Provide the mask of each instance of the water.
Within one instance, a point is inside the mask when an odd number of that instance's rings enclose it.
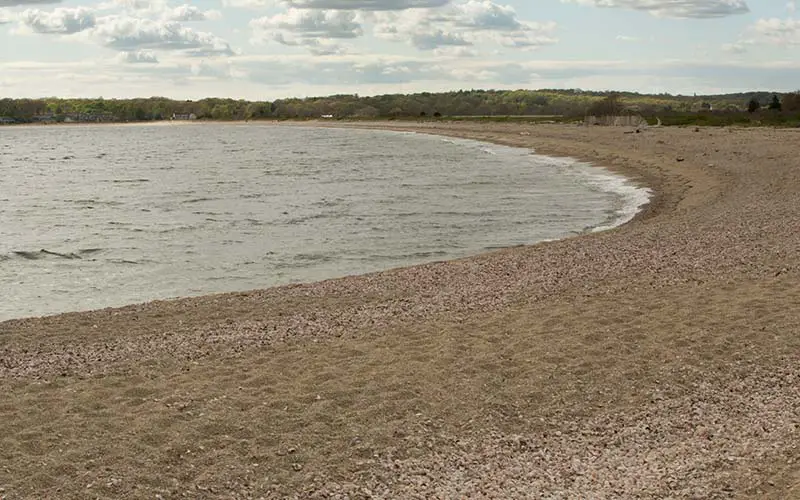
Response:
[[[629,185],[623,178],[574,161],[532,155],[527,150],[407,133],[250,125],[184,125],[47,127],[5,127],[0,133],[0,320],[121,305],[161,298],[261,288],[287,283],[317,280],[481,253],[491,249],[559,238],[598,227],[608,227],[629,219],[646,199],[646,191]]]

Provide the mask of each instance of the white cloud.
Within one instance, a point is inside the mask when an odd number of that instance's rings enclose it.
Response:
[[[311,54],[319,56],[343,54],[347,52],[347,49],[341,45],[317,38],[288,38],[282,33],[279,32],[272,35],[272,40],[285,46],[302,47],[306,48]],[[266,40],[254,36],[253,43],[262,43]]]
[[[264,17],[252,20],[249,25],[255,30],[262,32],[284,31],[301,37],[312,38],[355,38],[362,35],[363,31],[360,23],[356,21],[356,15],[353,11],[296,9],[292,8],[285,13],[269,17]]]
[[[786,7],[790,15],[794,15],[797,9],[797,6],[795,0],[791,0],[787,2]]]
[[[367,17],[376,23],[374,32],[377,37],[399,42],[407,42],[421,50],[435,50],[442,47],[477,45],[482,42],[494,42],[506,47],[521,49],[532,49],[558,42],[553,35],[557,27],[555,23],[538,23],[521,21],[511,6],[497,4],[489,0],[469,0],[464,2],[454,3],[442,9],[428,9],[408,11],[400,13],[377,13]]]
[[[496,4],[488,0],[470,0],[465,3],[453,5],[454,12],[452,21],[456,26],[472,29],[487,29],[492,30],[515,31],[524,30],[525,26],[517,19],[517,15],[513,7],[505,5]]]
[[[618,35],[614,38],[618,41],[625,42],[636,42],[641,41],[639,37],[624,35]]]
[[[90,33],[91,38],[108,48],[121,51],[132,52],[143,50],[178,51],[186,55],[193,56],[233,55],[233,51],[228,42],[210,33],[196,31],[173,21],[145,19],[126,16],[108,16],[98,19],[97,25]]]
[[[800,20],[792,19],[782,19],[772,18],[770,19],[761,19],[748,29],[750,36],[749,41],[752,43],[762,43],[783,46],[793,46],[800,45]]]
[[[741,42],[734,42],[736,43],[724,44],[722,50],[729,53],[736,54],[741,54],[747,52],[747,47],[745,43]]]
[[[0,9],[0,25],[7,24],[11,22],[11,16],[10,12],[2,9]]]
[[[562,2],[608,8],[621,8],[639,10],[661,17],[686,18],[715,18],[750,12],[745,0],[561,0]]]
[[[381,11],[402,10],[416,8],[436,8],[449,4],[451,0],[286,0],[285,3],[291,7],[299,8],[322,9],[351,10]]]
[[[334,40],[353,39],[363,35],[363,29],[354,11],[330,10],[315,10],[290,8],[286,13],[254,19],[249,23],[253,31],[252,43],[265,43],[271,40],[286,46],[304,47],[315,55],[328,55],[345,53],[347,48],[338,43],[330,42]]]
[[[34,5],[53,4],[60,3],[60,0],[0,0],[0,8],[7,7],[14,7],[19,6]]]
[[[412,45],[421,50],[433,50],[441,47],[456,46],[470,46],[474,44],[464,39],[463,35],[455,32],[445,32],[439,29],[437,30],[411,33],[411,41]]]
[[[443,46],[434,50],[434,54],[438,57],[461,58],[469,58],[476,57],[480,54],[471,47],[465,46]]]
[[[795,47],[800,46],[800,20],[790,18],[784,19],[771,18],[767,19],[759,19],[752,25],[748,27],[736,42],[724,45],[723,50],[727,52],[736,53],[743,53],[747,51],[749,47],[760,45],[770,45],[785,48]]]
[[[192,76],[204,79],[220,80],[239,79],[247,78],[247,72],[237,67],[228,60],[216,61],[196,61],[191,64],[190,71]]]
[[[257,9],[272,6],[274,0],[222,0],[222,5],[225,7],[243,8],[252,9]]]
[[[19,14],[18,18],[19,22],[34,32],[42,34],[62,34],[66,35],[78,33],[95,27],[96,23],[96,18],[93,11],[84,7],[72,8],[58,8],[49,12],[36,9],[28,9]]]
[[[141,16],[160,14],[169,10],[166,0],[108,0],[97,5],[97,10],[114,10],[121,9],[126,12]]]
[[[118,62],[133,64],[157,64],[159,61],[157,56],[153,51],[138,50],[140,51],[124,52],[120,53],[117,57]]]
[[[192,5],[184,4],[173,8],[165,10],[162,15],[162,19],[169,21],[188,22],[197,21],[216,20],[221,18],[222,14],[220,11],[214,10],[203,11]]]

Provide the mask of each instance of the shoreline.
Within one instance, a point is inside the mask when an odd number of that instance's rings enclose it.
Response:
[[[12,496],[83,494],[90,481],[97,496],[172,496],[198,491],[266,497],[313,498],[322,494],[396,499],[423,496],[486,498],[595,496],[789,498],[800,493],[800,452],[796,446],[800,362],[799,313],[800,236],[792,229],[800,213],[800,161],[792,145],[800,135],[791,130],[657,129],[625,135],[621,129],[541,125],[429,124],[421,130],[533,149],[537,154],[572,157],[638,179],[653,190],[652,202],[632,221],[612,230],[442,262],[280,288],[148,303],[106,310],[0,323],[0,383],[7,396],[0,422],[9,468],[6,492]],[[86,471],[81,482],[52,478],[53,467],[68,468],[67,478]],[[103,471],[86,460],[92,456],[106,457]]]
[[[420,265],[432,262],[442,262],[471,258],[500,250],[517,247],[529,247],[542,243],[556,241],[614,229],[635,219],[646,209],[654,195],[648,186],[621,173],[608,168],[581,161],[567,156],[550,156],[537,153],[531,148],[516,146],[504,146],[536,156],[565,162],[558,165],[558,169],[568,170],[559,174],[569,176],[576,175],[585,183],[600,191],[611,194],[620,201],[620,205],[611,212],[607,218],[593,225],[582,227],[575,227],[565,232],[563,236],[503,247],[499,246],[492,246],[463,255],[447,256],[432,261],[428,260],[410,264],[392,265],[376,270],[371,270],[299,282],[292,281],[276,284],[255,289],[247,288],[231,291],[214,291],[173,296],[152,296],[129,302],[106,305],[90,309],[82,309],[47,312],[30,316],[0,317],[0,323],[7,321],[18,321],[69,314],[89,313],[93,311],[117,309],[145,304],[150,302],[179,300],[232,293],[245,293],[256,290],[282,287],[299,284],[309,285],[318,282],[378,273],[395,269]],[[407,134],[408,130],[395,129],[391,130],[367,124],[359,129],[373,130],[377,132]],[[470,143],[482,147],[502,144],[496,142],[468,139],[464,139],[465,144]],[[411,133],[443,138],[441,134],[416,129]],[[327,128],[312,126],[303,127],[299,122],[290,126],[294,128]],[[258,123],[265,128],[282,125]],[[587,170],[578,174],[571,172],[574,168]],[[348,127],[326,127],[346,130]],[[630,190],[638,191],[631,196]],[[129,125],[127,124],[104,124],[108,125]],[[65,125],[84,125],[71,123]],[[608,186],[609,180],[614,186]],[[0,253],[0,261],[4,257]],[[19,253],[15,251],[7,254]]]

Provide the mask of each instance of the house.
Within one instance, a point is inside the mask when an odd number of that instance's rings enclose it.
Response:
[[[196,120],[197,116],[193,113],[184,114],[180,113],[173,113],[171,120]]]
[[[67,123],[86,122],[112,122],[117,121],[117,117],[110,113],[68,113],[63,116],[63,121]]]

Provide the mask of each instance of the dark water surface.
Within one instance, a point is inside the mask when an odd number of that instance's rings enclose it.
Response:
[[[624,178],[574,161],[533,155],[527,150],[407,133],[250,125],[185,125],[46,127],[0,127],[0,319],[100,308],[162,298],[267,287],[280,284],[316,280],[480,253],[490,249],[564,237],[581,231],[625,222],[647,198],[647,191],[628,184]]]

